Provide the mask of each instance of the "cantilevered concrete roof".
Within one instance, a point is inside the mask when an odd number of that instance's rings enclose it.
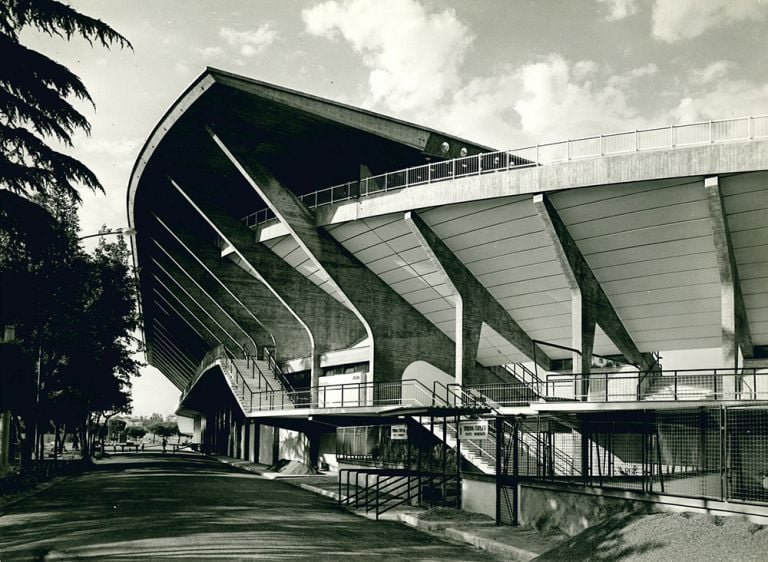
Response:
[[[134,249],[140,271],[141,294],[149,362],[160,367],[178,387],[184,387],[202,356],[217,341],[235,348],[243,343],[243,334],[229,334],[238,319],[217,310],[216,300],[237,298],[237,286],[243,287],[244,279],[210,279],[211,251],[222,243],[214,229],[199,218],[173,190],[170,179],[186,188],[191,187],[214,201],[220,212],[237,219],[264,205],[212,142],[209,132],[213,130],[231,139],[298,195],[367,175],[457,157],[463,149],[474,155],[488,148],[439,131],[289,89],[209,68],[178,98],[151,133],[134,166],[128,190],[128,222],[138,230]],[[262,293],[250,295],[245,315],[272,333],[279,324],[285,330],[302,330],[300,323],[287,312],[266,309],[282,307],[281,302]],[[342,302],[325,275],[302,256],[302,249],[287,241],[272,250]],[[202,236],[207,245],[191,247],[188,240]],[[186,273],[177,271],[182,260],[193,265]],[[309,348],[297,343],[298,356]]]

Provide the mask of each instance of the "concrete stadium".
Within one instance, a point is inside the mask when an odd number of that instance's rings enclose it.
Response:
[[[768,516],[768,117],[749,117],[617,133],[517,149],[495,149],[421,126],[210,68],[181,95],[151,133],[134,167],[128,192],[129,225],[137,230],[133,256],[139,270],[147,359],[182,391],[178,413],[195,419],[195,440],[204,451],[270,464],[286,458],[339,474],[340,501],[382,512],[402,504],[443,503],[493,515],[499,522],[534,524],[561,516],[545,500],[554,494],[573,499],[575,513],[591,513],[598,503],[637,501],[680,508]]]

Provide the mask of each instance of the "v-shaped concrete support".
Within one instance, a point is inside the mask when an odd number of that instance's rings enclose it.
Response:
[[[454,349],[451,340],[376,275],[367,268],[323,229],[315,225],[314,215],[291,190],[284,186],[271,174],[235,143],[221,138],[217,133],[209,129],[210,136],[248,184],[283,223],[295,241],[317,268],[325,273],[336,290],[342,295],[347,305],[365,328],[371,342],[372,352],[370,366],[376,380],[399,380],[406,367],[416,360],[426,361],[451,374],[454,369]]]
[[[405,214],[404,220],[437,270],[441,272],[445,283],[453,290],[456,307],[456,363],[457,381],[475,382],[474,373],[482,323],[484,322],[520,350],[525,355],[544,369],[549,369],[549,358],[531,339],[519,325],[436,234],[432,230],[416,212],[410,211]]]

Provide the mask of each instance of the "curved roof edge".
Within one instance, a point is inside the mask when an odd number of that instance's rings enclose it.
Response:
[[[210,67],[209,67],[184,90],[164,114],[152,130],[138,155],[131,172],[127,193],[128,226],[135,227],[133,210],[136,193],[142,173],[156,148],[178,120],[197,100],[216,84],[239,86],[247,90],[248,87],[262,88],[280,94],[309,101],[319,105],[373,118],[379,121],[409,129],[418,130],[466,145],[481,151],[493,151],[491,147],[485,146],[469,140],[418,124],[395,118],[390,116],[299,91]]]

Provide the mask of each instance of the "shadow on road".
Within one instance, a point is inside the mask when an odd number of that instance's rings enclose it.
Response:
[[[287,560],[373,559],[384,560],[489,560],[488,555],[469,548],[440,541],[395,523],[370,521],[343,511],[333,502],[279,482],[265,480],[199,456],[139,454],[114,457],[84,475],[64,481],[27,499],[8,506],[0,515],[0,560],[93,559],[193,559],[197,558]]]

